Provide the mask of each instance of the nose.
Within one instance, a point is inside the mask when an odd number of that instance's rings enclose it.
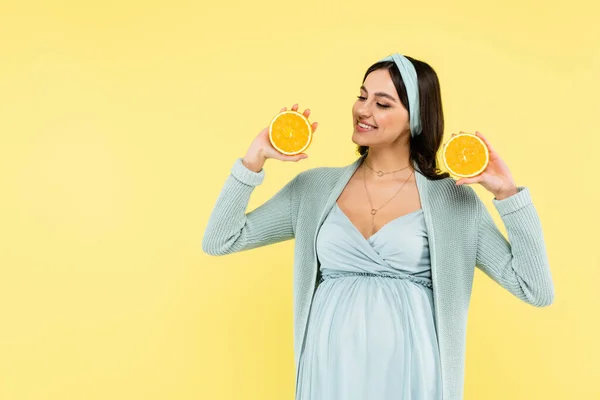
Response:
[[[358,103],[356,108],[357,114],[360,119],[365,119],[370,117],[371,113],[369,102],[363,101],[365,102],[360,102]]]

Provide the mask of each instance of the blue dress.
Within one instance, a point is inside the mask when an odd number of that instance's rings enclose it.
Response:
[[[321,264],[321,282],[314,295],[308,322],[306,337],[300,357],[295,400],[438,400],[442,398],[440,359],[434,319],[433,295],[427,233],[422,209],[399,217],[389,222],[367,240],[335,203],[319,231],[317,239],[317,255]]]

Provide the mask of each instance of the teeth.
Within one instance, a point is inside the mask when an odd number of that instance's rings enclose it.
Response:
[[[375,128],[369,125],[364,124],[359,122],[358,125],[363,128],[366,129],[373,129]]]

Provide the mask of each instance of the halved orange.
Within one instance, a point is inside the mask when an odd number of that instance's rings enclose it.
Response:
[[[290,110],[286,110],[276,115],[272,120],[269,127],[269,138],[271,143],[275,149],[283,154],[290,155],[295,155],[301,153],[307,149],[311,143],[313,134],[311,124],[308,119],[302,114],[296,111]]]
[[[458,177],[470,177],[477,176],[485,170],[489,162],[489,151],[483,140],[478,137],[474,134],[465,132],[461,132],[454,136],[444,145],[443,152],[443,162],[450,173]]]

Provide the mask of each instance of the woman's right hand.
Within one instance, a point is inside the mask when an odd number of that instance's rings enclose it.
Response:
[[[257,172],[261,170],[264,163],[267,159],[271,158],[283,161],[297,161],[309,157],[305,154],[301,153],[294,156],[282,154],[273,147],[269,139],[269,125],[262,130],[260,132],[254,140],[244,158],[244,163],[249,168]],[[313,134],[317,128],[318,123],[314,121],[311,125]],[[310,109],[306,109],[303,114],[304,116],[308,118],[310,114]],[[294,104],[292,108],[293,111],[298,111],[298,104]],[[288,107],[283,107],[280,112],[286,111]]]

